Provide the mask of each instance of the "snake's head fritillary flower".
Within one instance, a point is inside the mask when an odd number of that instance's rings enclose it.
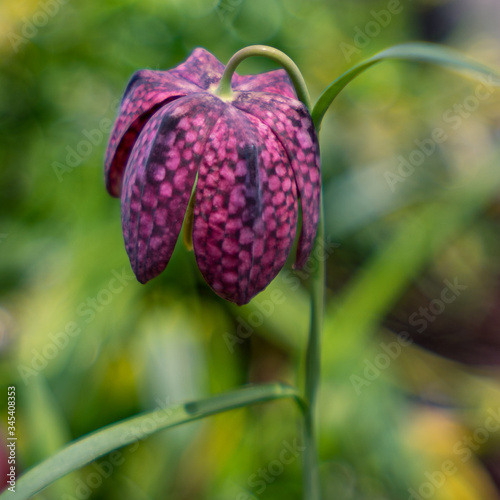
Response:
[[[192,238],[196,261],[205,280],[218,295],[237,304],[244,304],[268,285],[284,265],[293,245],[297,227],[299,198],[302,212],[302,228],[298,243],[296,267],[303,267],[310,254],[318,225],[320,196],[320,171],[318,142],[309,111],[297,98],[286,71],[278,70],[256,75],[240,76],[235,73],[232,80],[233,96],[224,99],[214,94],[225,66],[206,50],[198,48],[179,66],[168,71],[141,70],[129,81],[108,146],[105,169],[107,188],[111,195],[121,198],[122,224],[126,249],[135,275],[142,284],[161,274],[170,260],[193,193],[194,203]]]

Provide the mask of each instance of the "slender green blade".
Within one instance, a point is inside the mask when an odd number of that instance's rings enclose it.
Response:
[[[230,410],[254,404],[285,398],[295,398],[302,408],[302,401],[296,389],[286,384],[274,383],[247,387],[203,400],[170,406],[142,414],[105,427],[73,442],[51,457],[34,467],[18,478],[15,491],[15,500],[26,500],[58,479],[112,451],[132,443],[140,441],[157,432]],[[8,498],[12,493],[6,489],[0,496],[2,500]]]
[[[319,131],[323,117],[331,104],[344,87],[360,74],[375,64],[385,60],[398,60],[426,62],[473,74],[477,77],[487,77],[490,85],[500,86],[500,73],[494,69],[473,60],[449,48],[428,43],[408,43],[391,47],[356,65],[340,76],[327,87],[318,99],[311,112],[316,129]]]

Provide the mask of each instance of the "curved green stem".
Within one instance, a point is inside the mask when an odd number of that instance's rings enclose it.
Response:
[[[232,95],[231,83],[232,77],[236,69],[242,61],[249,57],[256,56],[261,56],[266,57],[280,64],[287,72],[291,79],[299,99],[309,109],[311,108],[310,97],[303,77],[299,69],[292,59],[278,49],[263,45],[252,45],[244,48],[234,54],[229,61],[224,71],[215,94],[225,98],[230,98]]]
[[[306,410],[304,426],[304,442],[306,448],[304,452],[304,500],[317,500],[321,499],[318,465],[318,458],[315,422],[315,415],[316,397],[320,379],[321,343],[321,337],[323,326],[325,295],[325,256],[322,252],[324,248],[324,230],[323,201],[321,197],[319,224],[315,244],[314,255],[317,255],[317,263],[311,277],[311,316],[310,329],[306,354],[305,371],[305,397],[309,404]]]

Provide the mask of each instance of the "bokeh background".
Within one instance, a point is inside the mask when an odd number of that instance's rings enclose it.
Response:
[[[49,456],[72,439],[139,412],[219,393],[245,384],[280,380],[299,385],[309,318],[308,279],[319,259],[327,259],[328,295],[322,385],[318,410],[322,482],[326,499],[349,500],[494,500],[500,498],[500,386],[496,366],[500,361],[500,185],[497,172],[500,134],[500,96],[488,79],[479,82],[428,65],[388,62],[372,68],[344,91],[327,114],[321,136],[328,245],[299,273],[288,266],[269,288],[241,309],[214,296],[201,278],[192,255],[179,243],[167,271],[144,287],[134,280],[122,241],[119,201],[108,196],[103,183],[103,159],[110,127],[129,77],[140,68],[167,69],[180,63],[197,46],[205,47],[225,63],[238,48],[261,42],[286,51],[300,66],[314,99],[336,77],[357,62],[390,45],[415,40],[444,43],[494,67],[500,67],[500,6],[496,0],[351,0],[141,0],[4,0],[0,5],[0,315],[0,441],[6,436],[7,386],[17,386],[17,465],[20,472]],[[37,499],[299,499],[302,488],[299,415],[293,402],[281,401],[236,411],[153,436],[66,477],[38,495]],[[243,74],[276,68],[271,62],[254,57],[239,68]],[[286,448],[287,464],[279,459]]]

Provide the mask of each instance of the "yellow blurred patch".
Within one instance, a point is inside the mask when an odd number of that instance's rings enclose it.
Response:
[[[457,454],[457,444],[461,443],[469,431],[452,418],[451,414],[445,410],[426,408],[415,412],[408,429],[407,438],[409,446],[419,454],[425,460],[425,464],[420,482],[413,484],[409,492],[414,495],[414,500],[426,499],[441,500],[497,500],[499,497],[490,477],[474,455],[469,456]]]
[[[39,2],[35,0],[18,0],[14,2],[4,2],[0,3],[0,32],[4,33],[7,35],[0,40],[0,50],[8,51],[12,50],[11,43],[8,36],[10,32],[19,35],[18,31],[20,26],[23,22],[23,18],[32,15],[39,7]]]

